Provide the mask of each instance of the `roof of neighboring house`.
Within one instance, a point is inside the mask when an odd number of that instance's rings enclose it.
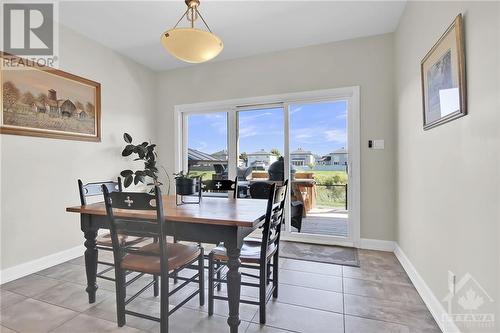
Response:
[[[188,148],[188,160],[193,161],[205,161],[220,162],[224,162],[220,159],[216,158],[209,154],[194,149]]]
[[[342,148],[336,150],[331,153],[332,154],[346,154],[348,153],[347,148],[346,150],[343,146]]]
[[[266,155],[273,155],[269,152],[267,152],[263,149],[260,150],[252,153],[248,153],[247,156]]]
[[[221,150],[211,154],[213,156],[222,155],[226,155],[228,154],[227,150],[223,149],[225,150]]]
[[[298,149],[291,152],[290,154],[295,155],[312,155],[312,152],[307,150],[303,150],[302,148],[298,148]]]

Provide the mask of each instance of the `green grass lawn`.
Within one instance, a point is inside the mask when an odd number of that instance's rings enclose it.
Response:
[[[316,171],[300,170],[296,173],[301,173],[310,172],[314,173],[314,180],[315,178],[317,184],[320,185],[346,184],[348,179],[347,174],[345,171]]]

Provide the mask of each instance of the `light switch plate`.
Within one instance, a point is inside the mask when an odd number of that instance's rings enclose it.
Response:
[[[373,140],[372,149],[384,149],[385,147],[385,141],[383,139],[379,139],[377,140]]]

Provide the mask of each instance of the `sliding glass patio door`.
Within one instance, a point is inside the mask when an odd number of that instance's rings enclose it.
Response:
[[[322,243],[346,242],[350,237],[348,194],[349,190],[348,109],[348,100],[339,99],[327,101],[291,103],[287,105],[288,123],[288,172],[291,186],[290,193],[290,218],[287,225],[287,237],[291,239]]]
[[[176,115],[180,130],[178,137],[177,169],[204,175],[204,179],[238,179],[239,199],[257,197],[258,193],[250,193],[262,183],[280,183],[287,178],[290,184],[287,199],[286,221],[282,235],[283,239],[316,243],[355,246],[359,245],[359,91],[357,87],[341,89],[238,100],[202,105],[179,106]]]

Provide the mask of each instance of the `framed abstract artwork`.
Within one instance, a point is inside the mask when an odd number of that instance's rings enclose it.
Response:
[[[1,118],[0,133],[7,134],[99,142],[101,135],[101,107],[100,84],[96,82],[56,69],[40,66],[28,60],[4,53],[0,53],[2,64],[0,70],[0,79],[2,87],[2,97],[0,103]]]
[[[464,37],[462,17],[461,14],[455,18],[453,22],[438,41],[427,54],[421,62],[421,71],[423,106],[423,126],[424,130],[429,129],[466,115],[467,111],[466,84]]]

